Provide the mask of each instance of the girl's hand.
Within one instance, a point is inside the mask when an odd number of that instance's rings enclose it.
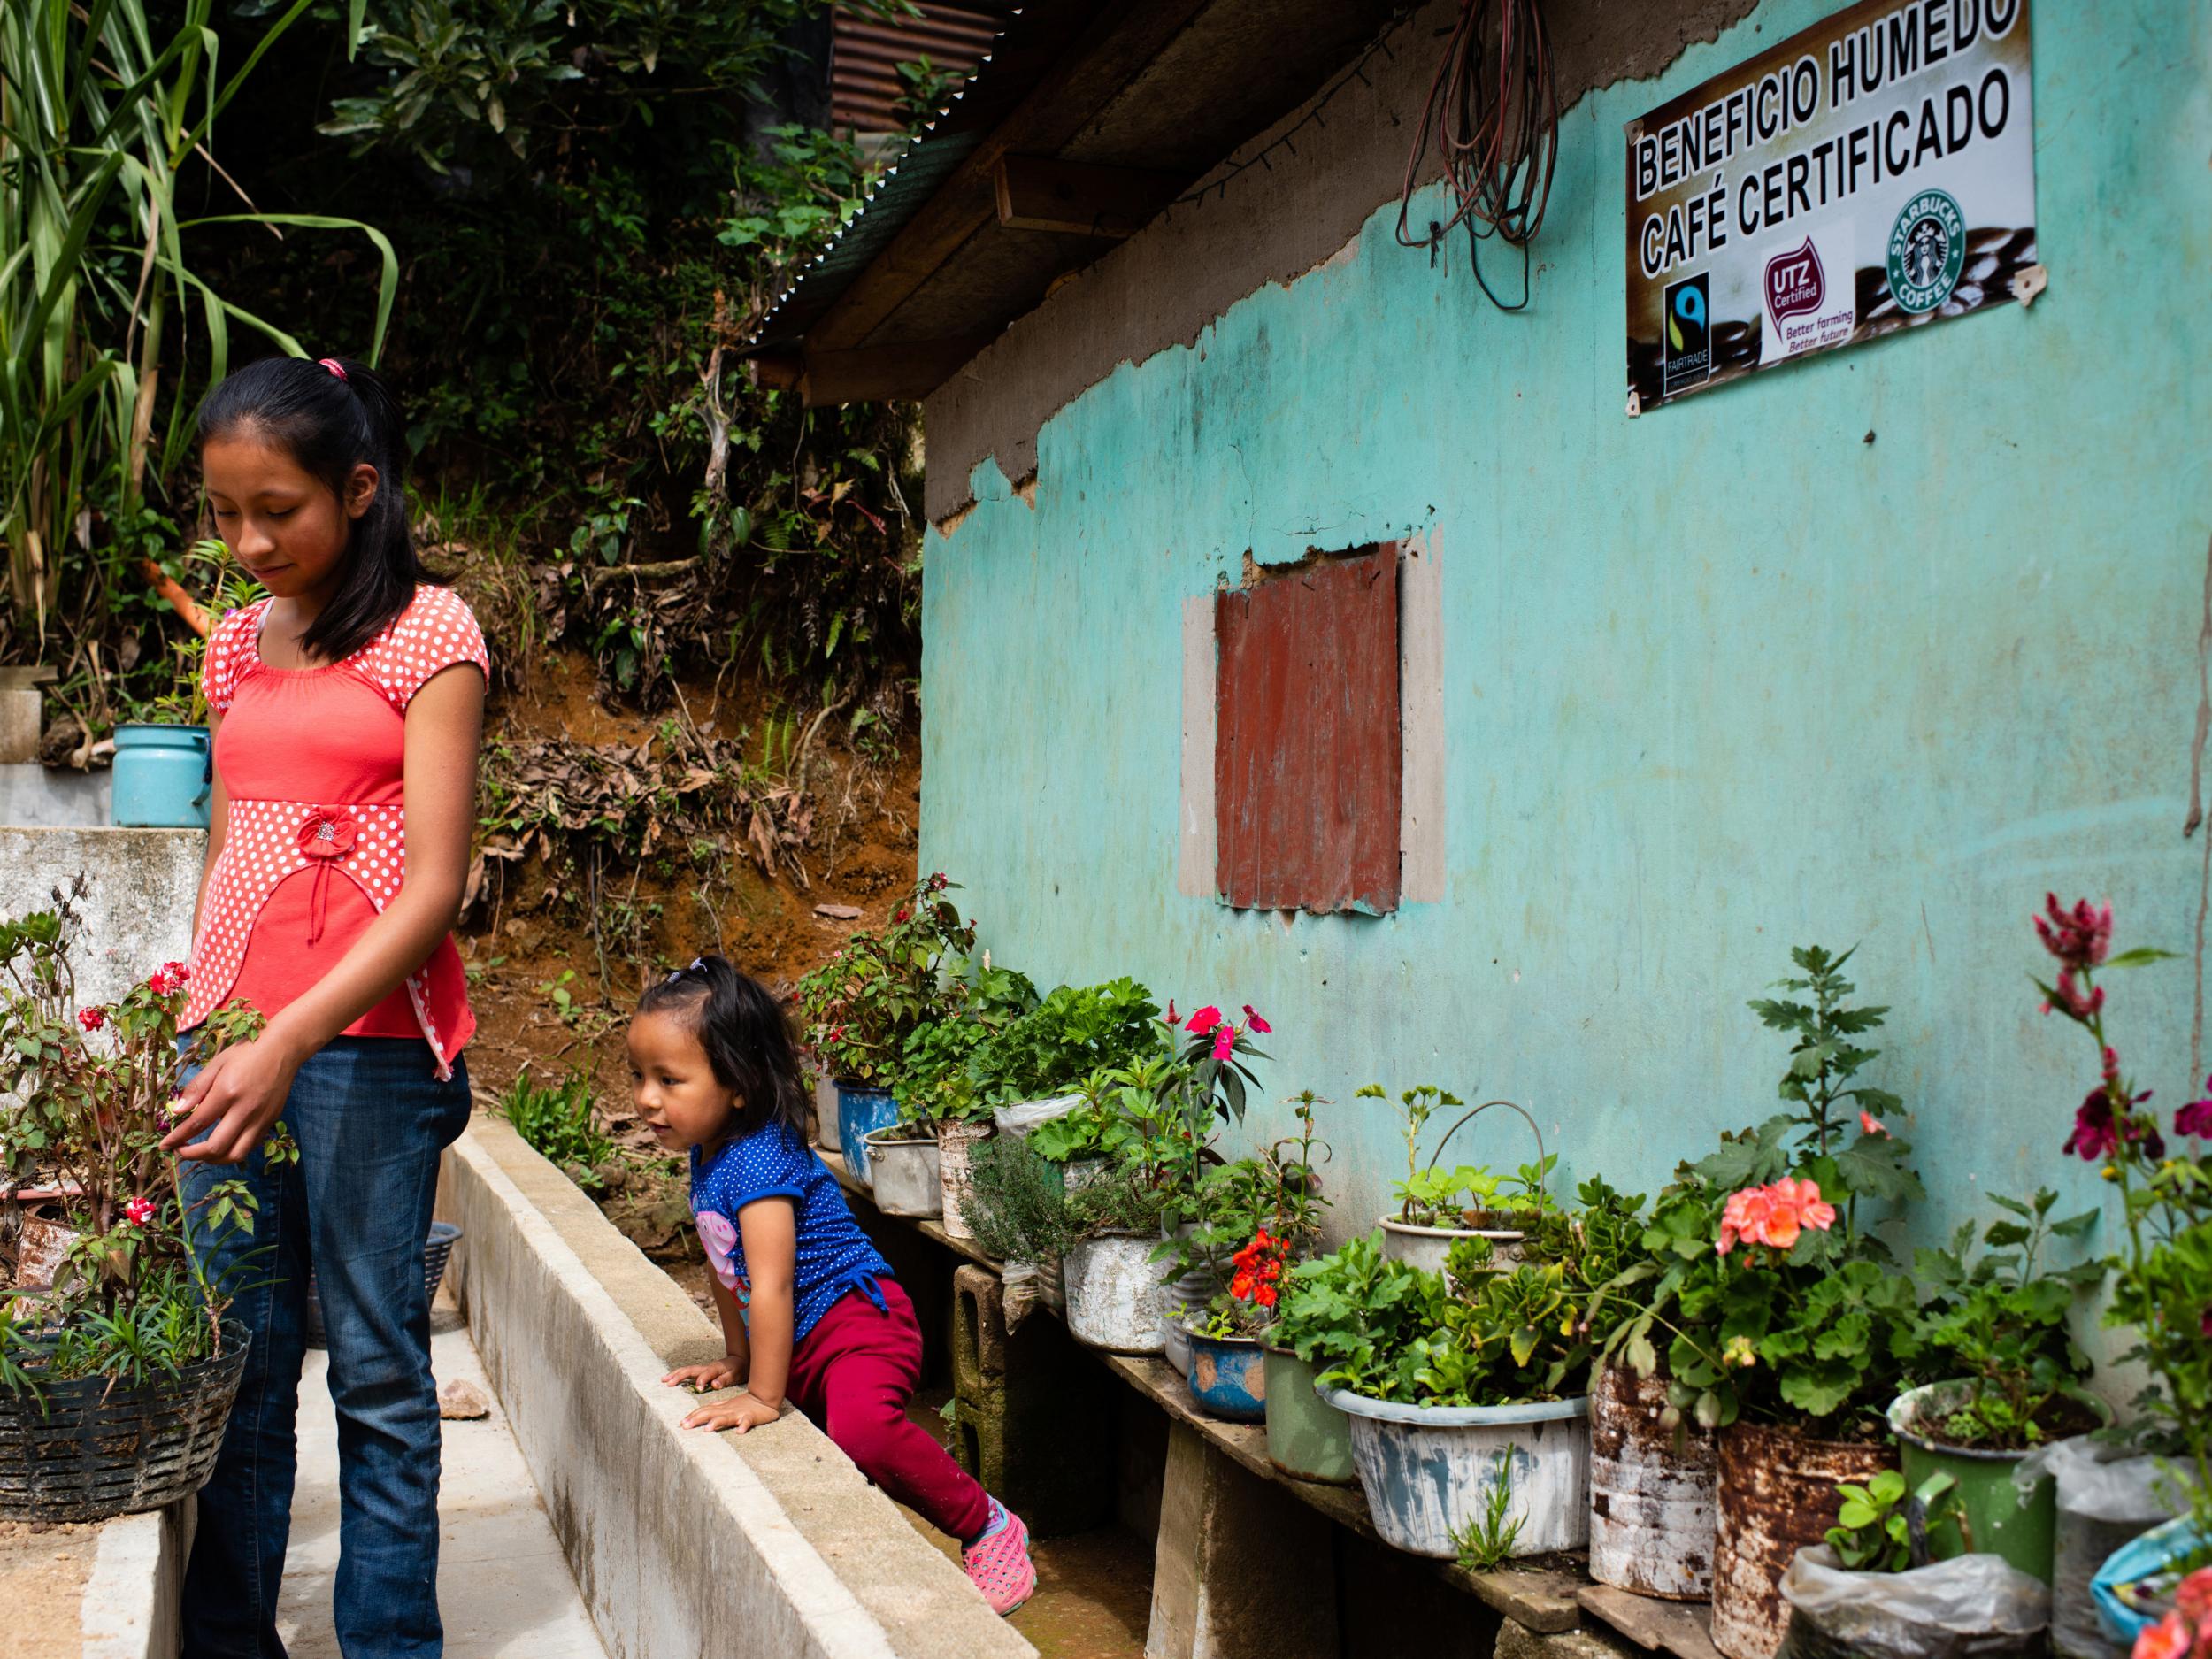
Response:
[[[715,1392],[741,1385],[744,1380],[745,1366],[736,1356],[726,1355],[715,1362],[680,1367],[662,1378],[664,1384],[669,1386],[687,1386],[701,1393]]]
[[[281,1042],[272,1041],[265,1033],[262,1038],[225,1048],[211,1058],[182,1090],[175,1110],[184,1115],[160,1144],[183,1159],[235,1165],[261,1143],[283,1109],[300,1063]],[[188,1144],[204,1131],[210,1131],[204,1142]]]
[[[747,1394],[731,1399],[698,1407],[681,1421],[684,1428],[703,1428],[717,1432],[733,1430],[741,1434],[752,1428],[775,1423],[780,1415],[780,1409]]]

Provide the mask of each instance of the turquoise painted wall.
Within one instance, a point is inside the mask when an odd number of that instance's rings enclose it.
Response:
[[[1924,1232],[1979,1208],[1976,1189],[2099,1188],[2059,1148],[2094,1067],[2078,1033],[2037,1015],[2025,974],[2042,966],[2026,921],[2047,887],[2115,901],[2123,940],[2185,953],[2114,987],[2118,1041],[2170,1109],[2186,1093],[2207,838],[2185,839],[2212,538],[2212,49],[2206,6],[2038,0],[2033,27],[2042,298],[1762,375],[1632,422],[1622,415],[1622,122],[1834,8],[1786,0],[1684,57],[1659,81],[1613,87],[1569,112],[1532,311],[1507,318],[1391,240],[1395,204],[1369,219],[1353,256],[1240,302],[1196,342],[1118,369],[1042,428],[1033,507],[987,462],[965,523],[926,546],[923,866],[954,872],[998,956],[1048,984],[1131,972],[1181,1004],[1254,1002],[1275,1022],[1273,1093],[1310,1086],[1334,1100],[1340,1233],[1382,1210],[1398,1157],[1393,1125],[1352,1089],[1371,1078],[1521,1100],[1557,1135],[1569,1169],[1649,1188],[1717,1132],[1770,1113],[1786,1046],[1744,1010],[1801,942],[1858,943],[1862,993],[1894,1007],[1874,1079],[1902,1094],[1935,1202]],[[1177,892],[1181,604],[1242,565],[1410,533],[1430,535],[1441,568],[1448,758],[1448,898],[1379,919],[1242,914]],[[1504,1164],[1525,1155],[1496,1113],[1466,1152]]]

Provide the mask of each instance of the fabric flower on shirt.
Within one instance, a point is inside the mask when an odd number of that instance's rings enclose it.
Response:
[[[311,859],[330,861],[343,856],[353,849],[357,833],[354,814],[348,806],[311,806],[303,816],[296,835],[300,853]]]
[[[739,1237],[731,1221],[716,1210],[700,1210],[695,1219],[710,1266],[725,1288],[735,1292],[740,1286],[733,1257]]]

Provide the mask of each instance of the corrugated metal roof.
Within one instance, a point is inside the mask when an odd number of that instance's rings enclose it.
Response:
[[[831,71],[833,121],[839,127],[858,133],[890,133],[903,127],[898,103],[903,90],[896,66],[925,58],[940,73],[964,77],[983,56],[1001,27],[1003,7],[934,3],[920,4],[918,16],[891,21],[841,11],[833,19]]]

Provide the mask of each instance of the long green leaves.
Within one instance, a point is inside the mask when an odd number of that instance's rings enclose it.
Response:
[[[275,15],[234,72],[223,74],[212,0],[186,0],[180,8],[142,0],[9,0],[0,7],[0,526],[15,607],[42,631],[63,537],[88,538],[88,491],[104,480],[125,509],[137,505],[150,463],[157,478],[176,466],[188,436],[188,367],[198,363],[210,381],[227,372],[229,322],[253,327],[284,350],[304,356],[303,346],[281,326],[227,302],[193,271],[186,248],[188,232],[240,223],[365,233],[383,261],[372,361],[380,352],[397,281],[397,257],[385,236],[358,221],[320,215],[242,213],[179,219],[180,174],[215,165],[208,146],[214,126],[270,48],[313,3],[296,0]],[[165,430],[154,439],[165,366],[169,380]],[[188,323],[196,313],[204,340]]]

